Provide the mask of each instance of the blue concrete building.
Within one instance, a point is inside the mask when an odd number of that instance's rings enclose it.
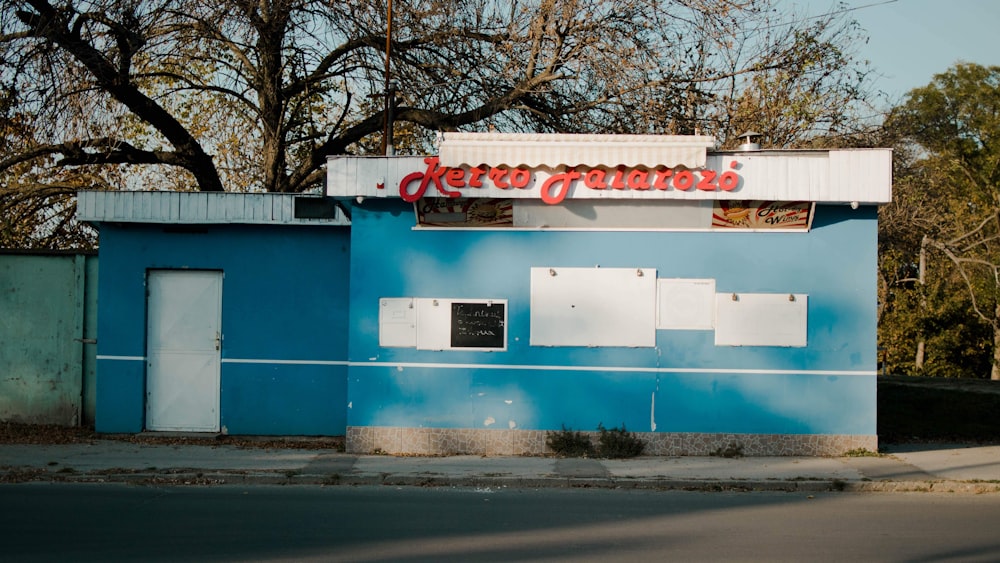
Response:
[[[96,428],[98,432],[130,433],[148,430],[217,432],[250,435],[343,435],[345,426],[350,224],[331,200],[321,197],[283,195],[150,192],[81,192],[77,216],[100,226],[100,245],[96,404]]]
[[[736,444],[748,455],[833,454],[856,448],[877,449],[876,414],[877,207],[891,198],[891,152],[883,149],[792,151],[711,151],[715,140],[706,137],[446,134],[431,157],[331,157],[326,197],[252,194],[82,193],[79,217],[101,226],[96,428],[103,433],[177,429],[235,434],[346,435],[349,452],[544,454],[546,433],[563,428],[586,431],[623,426],[639,434],[653,455],[703,455]]]
[[[704,455],[735,443],[751,455],[840,453],[855,448],[877,449],[876,416],[877,204],[889,201],[891,182],[890,150],[707,152],[713,141],[706,138],[444,134],[439,156],[428,158],[336,158],[329,162],[329,195],[352,201],[352,216],[347,435],[349,450],[418,453],[462,452],[516,454],[545,452],[545,432],[567,428],[587,431],[624,425],[644,438],[650,453]]]

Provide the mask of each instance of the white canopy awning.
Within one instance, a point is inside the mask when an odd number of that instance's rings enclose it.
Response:
[[[697,168],[705,166],[707,150],[715,146],[715,138],[708,136],[625,135],[599,134],[516,134],[494,133],[443,133],[439,149],[440,164],[447,167],[476,166],[480,165],[534,168],[544,166],[553,168],[563,166],[614,167],[618,166],[654,168],[658,166]]]

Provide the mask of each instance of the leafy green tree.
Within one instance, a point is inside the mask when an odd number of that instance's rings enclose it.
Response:
[[[899,159],[907,163],[901,175],[897,169],[894,198],[898,199],[887,210],[882,222],[887,245],[883,247],[883,279],[891,269],[908,274],[897,276],[896,283],[909,284],[919,295],[910,305],[918,348],[936,341],[938,357],[948,356],[966,368],[978,369],[978,357],[987,354],[990,379],[1000,379],[1000,68],[962,63],[935,77],[929,85],[911,91],[901,105],[891,112],[885,129],[898,137]],[[965,309],[968,318],[960,319],[955,312]],[[919,353],[914,366],[924,370]],[[982,340],[984,326],[989,334]]]

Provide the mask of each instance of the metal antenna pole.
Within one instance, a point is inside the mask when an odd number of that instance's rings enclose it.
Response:
[[[382,151],[384,155],[390,155],[394,154],[394,150],[392,142],[393,119],[392,114],[395,92],[391,85],[390,72],[391,43],[392,31],[392,0],[387,0],[387,18],[385,58],[385,73],[384,94],[385,98],[384,113],[384,127],[382,143]]]

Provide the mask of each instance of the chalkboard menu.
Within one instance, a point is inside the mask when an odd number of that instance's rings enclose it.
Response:
[[[505,329],[506,315],[504,303],[478,303],[451,302],[451,348],[486,348],[505,349]]]

